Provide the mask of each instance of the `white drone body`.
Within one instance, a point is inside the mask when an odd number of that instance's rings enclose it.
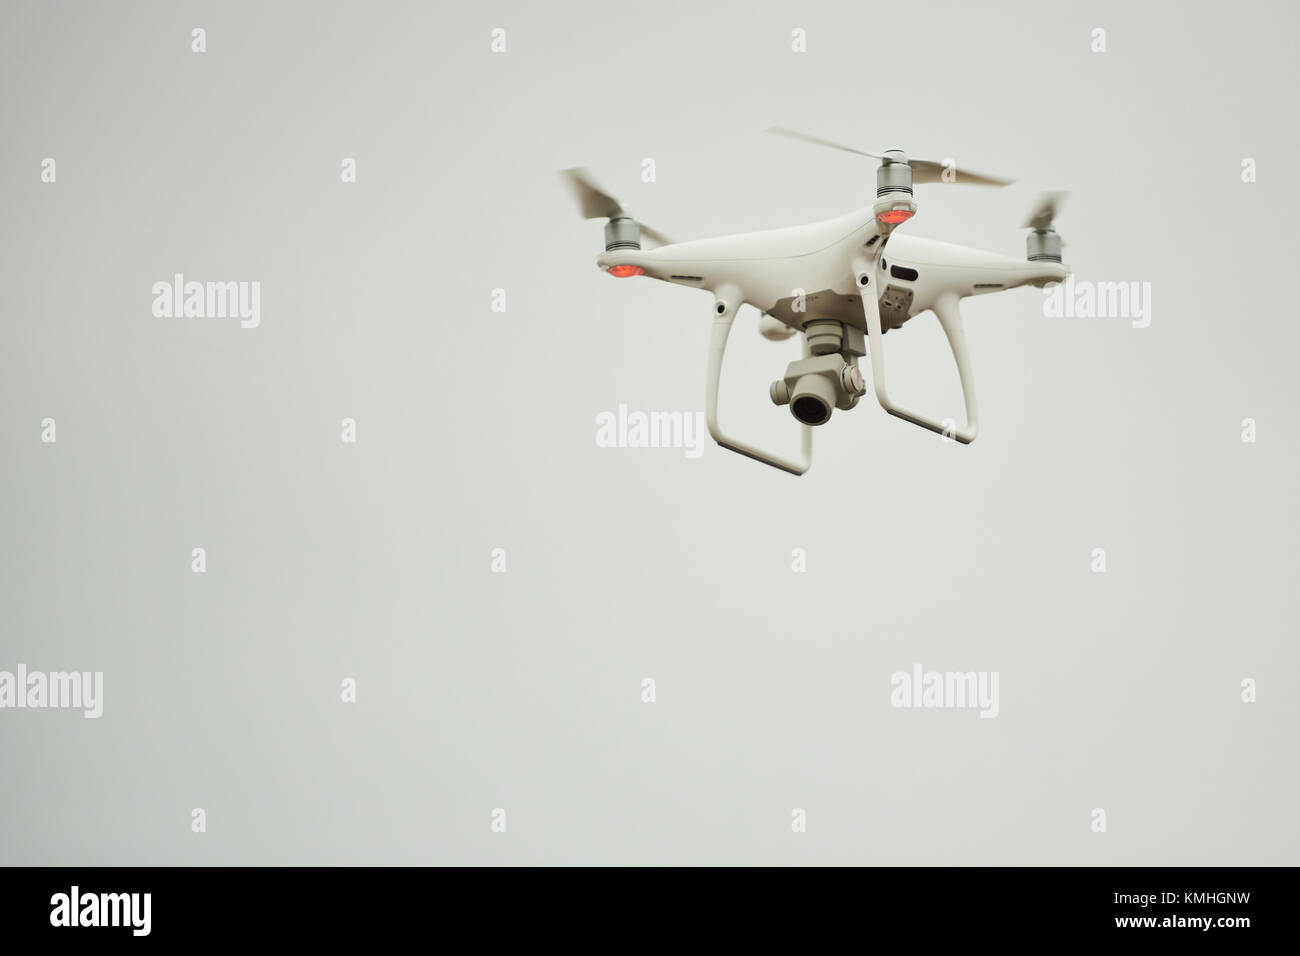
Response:
[[[1058,196],[1047,196],[1029,220],[1028,260],[895,233],[895,227],[916,214],[911,182],[951,182],[1002,185],[1005,181],[903,156],[893,149],[880,158],[876,204],[836,219],[797,227],[677,243],[632,220],[619,204],[574,169],[567,172],[587,218],[608,217],[606,252],[597,259],[598,267],[618,277],[643,276],[712,292],[713,327],[707,368],[706,415],[710,434],[719,445],[799,476],[811,466],[811,429],[828,421],[834,409],[852,409],[867,389],[856,360],[869,354],[875,398],[890,414],[965,444],[977,437],[978,419],[972,371],[959,304],[963,297],[1063,281],[1069,273],[1060,260],[1060,238],[1051,227]],[[803,358],[790,364],[784,377],[771,385],[773,403],[788,406],[802,428],[802,458],[796,462],[727,435],[718,424],[717,404],[723,357],[734,318],[743,303],[761,310],[760,331],[773,340],[804,334]],[[910,410],[893,401],[886,388],[883,335],[925,311],[934,311],[951,347],[963,392],[966,422],[963,428]],[[642,233],[665,244],[647,251],[639,248]]]

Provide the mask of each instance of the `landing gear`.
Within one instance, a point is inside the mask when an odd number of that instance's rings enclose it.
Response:
[[[717,290],[717,298],[713,308],[714,318],[709,349],[706,384],[706,418],[710,435],[720,446],[795,475],[803,475],[812,464],[812,427],[801,423],[801,458],[796,460],[772,453],[729,436],[722,431],[718,421],[718,400],[722,365],[730,330],[741,301],[739,290],[729,287]],[[806,359],[811,353],[805,338],[804,351]]]
[[[889,414],[963,444],[970,444],[978,433],[978,419],[971,364],[957,296],[949,293],[940,296],[934,307],[934,311],[947,338],[957,369],[964,397],[966,421],[965,427],[959,427],[951,419],[941,421],[906,408],[891,400],[886,389],[884,362],[883,331],[878,301],[863,288],[862,297],[871,351],[872,383],[879,404]],[[856,267],[860,275],[875,265],[873,261],[861,260]]]

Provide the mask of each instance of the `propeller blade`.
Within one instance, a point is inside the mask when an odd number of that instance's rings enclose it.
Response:
[[[561,175],[570,186],[578,202],[583,219],[604,218],[614,218],[626,215],[620,203],[613,197],[596,186],[583,168],[573,168],[562,171]]]
[[[638,222],[639,229],[642,236],[648,237],[661,246],[672,245],[674,241],[659,231],[643,223]]]
[[[1024,228],[1035,229],[1050,229],[1066,195],[1064,192],[1049,192],[1042,195],[1024,224]]]
[[[912,168],[914,184],[940,183],[1001,186],[1011,185],[1012,180],[980,173],[957,166],[951,167],[955,178],[945,180],[944,175],[950,167],[943,164],[930,161],[909,159],[909,164]]]
[[[571,188],[578,202],[582,217],[586,219],[631,217],[618,200],[596,186],[584,168],[572,168],[561,171],[560,175]],[[643,223],[637,222],[640,235],[649,238],[660,246],[672,245],[674,241],[661,232]]]
[[[958,166],[955,170],[955,179],[949,180],[942,178],[949,167],[942,163],[926,160],[908,158],[908,165],[912,168],[913,184],[942,183],[950,182],[958,184],[1005,186],[1011,184],[1012,180],[963,169]],[[879,160],[886,158],[881,154],[865,151],[782,127],[770,127],[767,132]]]
[[[767,132],[792,138],[879,160],[884,159],[882,155],[857,149],[807,134],[781,127],[771,127],[766,130]]]

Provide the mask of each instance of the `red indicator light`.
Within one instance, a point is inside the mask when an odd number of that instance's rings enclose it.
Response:
[[[906,221],[913,215],[912,211],[904,209],[894,209],[885,211],[878,214],[877,218],[881,223],[889,225],[896,225]]]
[[[629,264],[613,265],[607,269],[608,273],[619,278],[635,276],[644,274],[644,270],[638,266]]]

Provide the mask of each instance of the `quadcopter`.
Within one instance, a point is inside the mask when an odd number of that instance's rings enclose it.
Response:
[[[711,292],[714,317],[707,361],[706,418],[710,435],[720,446],[795,475],[803,475],[811,465],[812,429],[828,422],[834,410],[852,410],[867,391],[858,360],[869,355],[874,395],[886,413],[966,445],[976,438],[978,423],[971,364],[959,304],[962,298],[1020,287],[1062,282],[1070,272],[1061,259],[1063,241],[1052,225],[1063,193],[1045,193],[1028,217],[1027,256],[1024,260],[894,231],[917,213],[913,185],[936,183],[1005,186],[1011,181],[934,161],[911,159],[899,148],[875,154],[779,127],[768,131],[879,160],[875,204],[838,218],[802,226],[677,243],[630,216],[618,201],[595,185],[581,168],[562,172],[577,198],[583,219],[605,219],[605,251],[596,264],[615,278],[643,276]],[[733,321],[742,303],[760,309],[759,332],[775,342],[803,334],[802,354],[770,388],[771,402],[788,408],[801,427],[801,460],[792,460],[727,435],[719,426],[717,407],[722,364]],[[945,333],[956,364],[965,406],[964,428],[907,409],[891,399],[886,388],[883,336],[925,311],[933,311]],[[642,236],[658,245],[643,250]]]

